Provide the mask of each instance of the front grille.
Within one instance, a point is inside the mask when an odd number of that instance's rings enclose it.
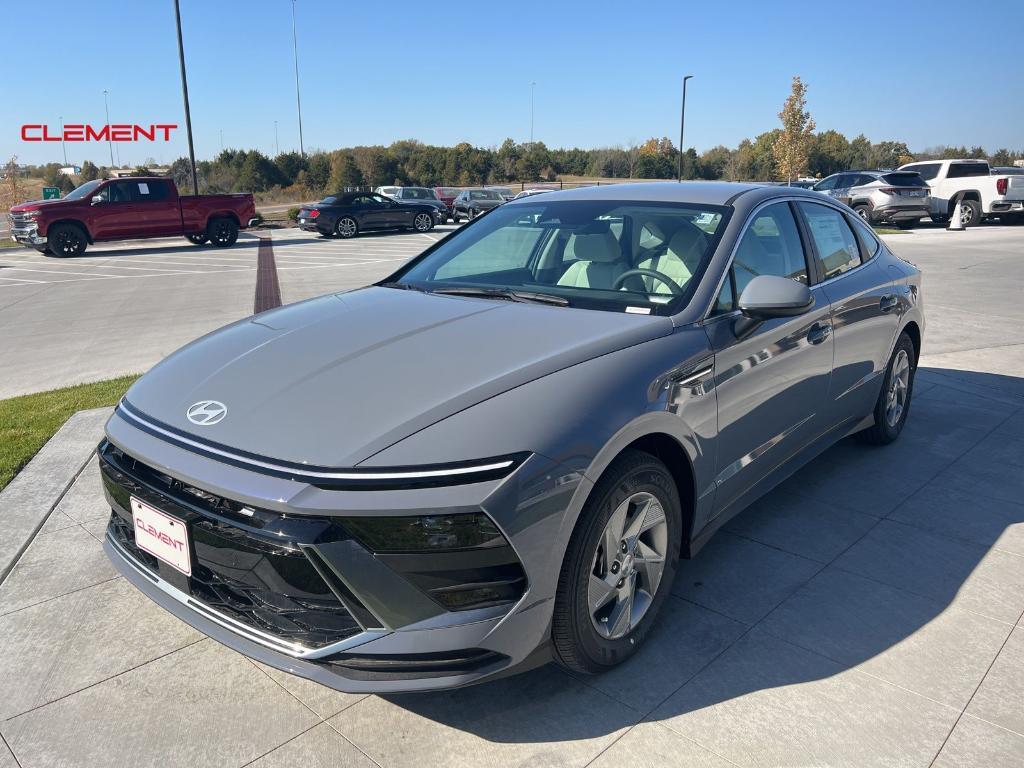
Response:
[[[102,479],[113,510],[107,532],[131,557],[173,586],[216,611],[247,626],[289,642],[313,649],[341,641],[364,631],[355,617],[369,615],[365,607],[349,592],[343,597],[324,580],[301,545],[344,534],[325,518],[293,518],[266,510],[255,510],[211,494],[197,495],[196,491],[128,456],[108,443],[100,447]],[[132,496],[187,523],[193,563],[190,578],[136,547],[130,500]],[[252,512],[249,518],[240,509]]]

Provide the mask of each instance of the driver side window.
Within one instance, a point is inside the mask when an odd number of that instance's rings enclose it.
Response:
[[[736,250],[729,275],[723,285],[714,310],[715,314],[732,311],[738,308],[737,300],[752,279],[761,275],[774,275],[788,278],[808,285],[808,272],[807,263],[799,233],[789,203],[776,203],[760,210],[754,215]]]

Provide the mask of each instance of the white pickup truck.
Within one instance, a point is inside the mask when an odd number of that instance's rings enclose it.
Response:
[[[1024,175],[992,175],[988,162],[969,158],[916,162],[900,166],[899,171],[916,171],[931,188],[930,215],[935,222],[947,222],[951,216],[958,196],[961,202],[961,217],[965,226],[976,226],[986,218],[998,216],[1003,223],[1015,223],[1024,221]]]

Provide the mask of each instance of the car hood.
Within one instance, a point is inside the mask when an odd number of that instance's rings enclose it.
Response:
[[[347,293],[329,295],[255,316],[198,339],[164,360],[132,386],[125,397],[130,405],[152,419],[206,441],[274,459],[332,467],[350,467],[423,428],[507,390],[575,364],[673,332],[670,318],[431,294],[408,290],[373,287]],[[187,420],[186,409],[202,400],[216,400],[227,406],[227,415],[217,424],[200,427]],[[480,425],[480,429],[500,429],[500,425]]]
[[[66,204],[67,201],[60,199],[51,199],[47,200],[42,200],[30,201],[10,207],[10,212],[15,213],[20,213],[40,209],[50,208],[55,206],[59,207]]]

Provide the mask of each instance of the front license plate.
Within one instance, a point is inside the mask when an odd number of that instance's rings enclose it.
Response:
[[[185,524],[181,521],[167,515],[133,497],[131,503],[135,534],[135,542],[138,547],[178,570],[187,576],[191,576],[191,564],[187,531]]]

